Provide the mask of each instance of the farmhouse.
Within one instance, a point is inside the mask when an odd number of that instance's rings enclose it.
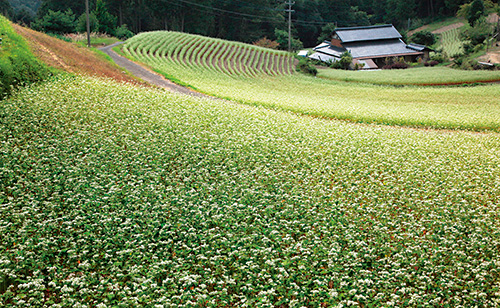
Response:
[[[354,63],[363,64],[365,69],[375,69],[384,66],[390,59],[395,57],[399,58],[403,57],[406,62],[413,62],[420,58],[428,58],[430,50],[428,47],[415,44],[407,44],[403,42],[401,34],[396,29],[393,25],[379,25],[374,26],[338,28],[334,31],[331,41],[325,41],[313,49],[315,51],[309,58],[325,62],[333,62],[339,60],[344,52],[349,51],[353,58]]]

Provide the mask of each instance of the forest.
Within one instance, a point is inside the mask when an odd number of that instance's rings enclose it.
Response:
[[[265,37],[276,40],[281,32],[275,30],[287,30],[289,0],[89,0],[91,10],[99,9],[105,21],[99,20],[100,23],[110,29],[124,25],[134,33],[155,30],[173,30],[250,43]],[[294,0],[292,7],[293,35],[302,42],[304,46],[313,46],[335,27],[371,25],[385,23],[392,23],[402,32],[415,28],[427,22],[455,15],[461,6],[473,0]],[[58,0],[9,0],[14,8],[14,17],[28,25],[37,19],[41,19],[51,12],[65,12],[76,20],[85,12],[85,0],[74,1]],[[493,5],[498,4],[498,0],[484,0],[485,4]],[[30,19],[26,15],[36,10],[36,15]],[[102,14],[104,8],[106,14]]]

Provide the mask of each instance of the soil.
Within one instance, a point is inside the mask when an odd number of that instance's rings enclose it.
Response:
[[[500,42],[496,42],[486,55],[482,56],[478,58],[478,61],[491,63],[494,64],[500,64]]]
[[[16,24],[12,24],[15,31],[26,39],[32,51],[38,58],[49,66],[68,72],[93,76],[106,77],[121,81],[137,84],[142,82],[134,77],[124,73],[122,69],[113,65],[99,55],[84,48],[68,43],[47,35],[21,26]]]

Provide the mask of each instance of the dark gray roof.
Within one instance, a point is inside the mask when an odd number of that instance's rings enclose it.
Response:
[[[347,50],[346,49],[331,45],[332,44],[330,44],[323,46],[321,45],[313,49],[316,51],[316,52],[326,54],[332,56],[341,57],[342,53],[343,53]]]
[[[318,60],[324,62],[334,62],[339,60],[339,58],[325,54],[317,52],[309,56],[310,59]]]
[[[417,51],[431,50],[430,48],[424,45],[417,44],[413,43],[410,44],[406,46],[409,48]]]
[[[325,41],[323,42],[317,46],[312,49],[315,50],[330,46],[332,44],[328,41]]]
[[[372,58],[392,56],[400,56],[414,54],[419,54],[420,52],[406,47],[408,46],[400,39],[393,39],[391,40],[375,41],[363,42],[359,42],[344,44],[344,46],[347,50],[351,52],[353,58]]]
[[[352,27],[348,28],[336,28],[335,32],[343,43],[355,42],[366,41],[383,40],[388,39],[398,39],[402,38],[401,34],[395,29],[393,25],[382,25],[380,26]]]

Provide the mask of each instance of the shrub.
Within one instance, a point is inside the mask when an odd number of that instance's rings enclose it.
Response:
[[[337,69],[341,69],[348,70],[350,67],[352,63],[353,59],[351,54],[347,51],[341,55],[341,59],[335,62],[332,62],[331,67]]]
[[[485,18],[481,18],[475,23],[473,27],[466,29],[463,34],[463,39],[470,40],[470,45],[475,46],[482,44],[488,37],[492,31],[492,27]],[[466,48],[465,45],[464,43],[464,48]]]
[[[446,58],[444,54],[440,53],[434,53],[430,58],[431,61],[439,63],[442,63],[446,61]]]
[[[396,62],[394,63],[385,65],[384,67],[383,65],[383,69],[406,69],[410,66],[407,63],[403,62]]]
[[[115,31],[115,36],[120,39],[122,40],[126,40],[134,36],[134,33],[128,29],[127,25],[125,24],[124,24],[121,26],[116,28]]]
[[[288,49],[288,32],[283,30],[275,29],[276,40],[279,44],[280,48],[284,50]],[[303,47],[303,43],[298,39],[296,39],[292,37],[291,42],[291,47],[292,51],[296,51],[302,49]]]
[[[273,49],[277,49],[278,48],[280,44],[278,42],[271,40],[266,37],[264,37],[252,43],[255,45],[261,47]]]
[[[411,36],[411,42],[418,44],[430,46],[436,43],[437,39],[435,35],[429,31],[425,30],[422,31],[418,32],[417,32]]]
[[[298,64],[296,68],[296,70],[309,75],[316,76],[318,72],[315,66],[307,59],[301,59]]]

